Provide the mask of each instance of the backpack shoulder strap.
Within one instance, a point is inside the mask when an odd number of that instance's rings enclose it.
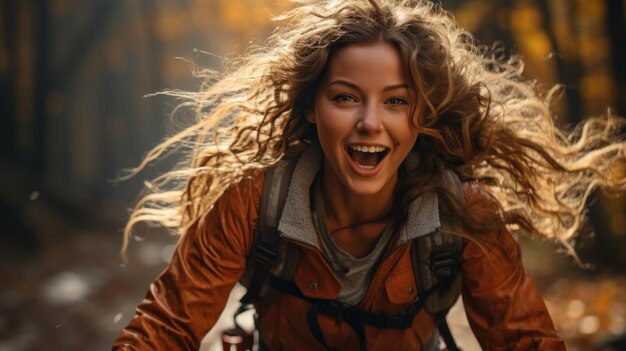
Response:
[[[415,239],[412,244],[412,263],[416,281],[419,285],[421,294],[434,290],[424,303],[425,309],[432,315],[439,330],[447,345],[449,350],[457,350],[456,346],[450,332],[445,318],[449,310],[457,301],[461,293],[461,274],[459,274],[459,257],[464,244],[463,237],[459,235],[462,230],[452,221],[441,217],[441,226],[439,230],[432,234]],[[463,187],[461,181],[455,173],[446,169],[443,175],[448,189],[454,194],[459,202],[463,204]]]
[[[247,259],[246,269],[240,281],[247,289],[246,294],[239,300],[243,304],[249,304],[261,296],[263,288],[270,272],[278,261],[293,260],[293,250],[279,250],[280,242],[277,228],[286,199],[292,176],[300,154],[298,153],[292,157],[287,157],[272,166],[266,171],[259,210],[258,219],[251,251]],[[279,253],[288,257],[282,257],[277,260]]]
[[[420,237],[414,240],[412,244],[412,258],[414,273],[422,291],[426,291],[437,285],[437,292],[431,295],[424,305],[428,312],[434,315],[447,311],[456,301],[460,294],[461,277],[458,273],[458,259],[463,246],[463,239],[460,235],[460,228],[449,220],[442,219],[441,228],[432,234]],[[456,195],[458,201],[463,202],[463,190],[461,182],[456,174],[449,170],[444,170],[444,178],[450,191]]]

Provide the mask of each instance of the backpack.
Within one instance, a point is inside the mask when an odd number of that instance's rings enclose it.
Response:
[[[290,157],[282,160],[267,170],[265,177],[257,226],[251,251],[248,257],[246,270],[239,282],[248,289],[246,293],[240,300],[240,306],[234,316],[236,330],[242,330],[236,320],[238,315],[252,308],[252,303],[260,299],[271,302],[283,294],[289,294],[309,301],[312,307],[307,316],[307,322],[312,333],[327,350],[331,350],[325,341],[317,319],[318,313],[334,316],[347,322],[356,333],[360,341],[360,350],[366,350],[364,323],[380,328],[406,329],[412,325],[413,318],[423,307],[432,315],[437,327],[434,339],[438,343],[437,330],[450,351],[460,350],[456,345],[448,326],[446,319],[447,313],[459,298],[461,290],[461,276],[459,272],[459,256],[464,243],[462,237],[453,233],[458,232],[453,224],[441,220],[441,227],[433,233],[413,239],[411,245],[411,257],[415,279],[419,288],[418,297],[409,310],[401,313],[391,314],[375,313],[334,300],[317,299],[304,296],[293,281],[301,249],[296,245],[280,239],[277,229],[293,173],[299,157]],[[456,195],[459,201],[463,201],[463,189],[459,178],[451,170],[444,170],[444,177],[452,193]]]

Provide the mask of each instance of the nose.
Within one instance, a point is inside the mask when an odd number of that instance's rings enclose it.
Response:
[[[356,128],[359,133],[365,135],[371,135],[379,133],[383,130],[380,112],[375,104],[367,104],[363,106],[360,117],[357,123]]]

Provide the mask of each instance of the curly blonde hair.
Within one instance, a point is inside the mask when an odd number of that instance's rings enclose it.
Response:
[[[558,86],[542,95],[533,83],[522,78],[523,64],[519,58],[502,59],[491,50],[479,48],[469,33],[458,26],[451,15],[429,1],[413,0],[329,0],[325,1],[299,1],[299,6],[276,19],[281,23],[264,45],[251,47],[245,54],[230,63],[226,73],[203,69],[195,73],[205,82],[200,92],[164,91],[182,100],[180,108],[193,108],[198,121],[153,148],[134,172],[138,171],[174,148],[182,146],[190,150],[186,164],[160,176],[148,185],[149,192],[138,201],[125,228],[124,252],[133,227],[138,222],[154,222],[184,233],[190,225],[207,213],[215,202],[229,186],[275,163],[297,145],[316,138],[315,127],[304,118],[312,109],[317,90],[329,61],[337,50],[355,43],[374,43],[382,39],[395,45],[402,58],[408,82],[418,96],[410,118],[420,135],[414,148],[420,158],[420,167],[406,174],[398,186],[396,208],[400,216],[405,216],[407,204],[424,191],[435,190],[449,206],[451,216],[461,221],[469,233],[495,225],[507,225],[510,229],[533,233],[557,239],[573,252],[570,240],[583,224],[586,201],[594,190],[621,191],[626,190],[626,144],[619,138],[625,120],[609,115],[589,119],[570,132],[556,128],[549,109],[550,100],[558,93]],[[462,178],[480,181],[497,202],[497,215],[491,220],[480,220],[448,191],[442,176],[444,168],[451,169]]]

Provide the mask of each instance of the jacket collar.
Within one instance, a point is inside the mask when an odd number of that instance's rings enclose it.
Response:
[[[310,188],[322,164],[323,156],[320,146],[314,142],[302,153],[296,165],[291,181],[282,215],[279,221],[278,229],[282,237],[304,243],[315,247],[319,247],[317,235],[311,212]],[[397,246],[411,240],[431,233],[437,230],[440,226],[437,194],[432,191],[421,195],[409,205],[409,216],[399,233]],[[409,155],[406,162],[406,167],[416,167],[416,155]]]

